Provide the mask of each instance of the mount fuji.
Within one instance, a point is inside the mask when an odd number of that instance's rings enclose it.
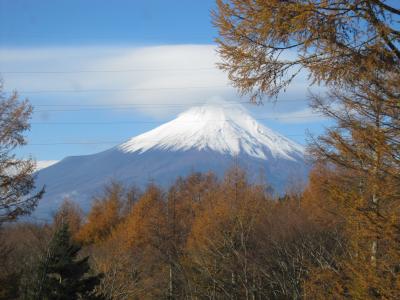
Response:
[[[257,180],[261,175],[279,194],[283,191],[290,176],[307,176],[308,168],[305,160],[303,147],[257,122],[244,108],[237,105],[225,105],[208,104],[192,108],[182,113],[175,119],[147,132],[132,138],[123,143],[103,152],[90,155],[68,157],[53,165],[38,171],[36,183],[38,187],[46,185],[46,192],[34,215],[44,216],[56,210],[66,196],[78,202],[85,212],[90,208],[90,198],[101,190],[106,183],[114,180],[126,184],[134,184],[142,188],[152,180],[157,184],[166,187],[172,184],[178,176],[184,176],[194,172],[212,172],[221,177],[225,171],[237,163],[247,171],[250,180]]]

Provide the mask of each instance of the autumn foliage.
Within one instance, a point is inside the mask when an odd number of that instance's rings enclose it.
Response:
[[[359,186],[354,185],[352,172],[329,165],[318,164],[311,173],[309,183],[305,190],[285,197],[272,195],[267,185],[249,183],[245,172],[236,166],[228,171],[223,179],[219,179],[212,174],[195,173],[179,179],[167,191],[153,184],[140,193],[114,183],[105,188],[104,193],[96,198],[89,213],[84,218],[76,205],[67,200],[55,216],[53,223],[45,226],[23,225],[3,231],[4,249],[12,249],[13,245],[18,247],[1,260],[9,275],[2,280],[30,281],[25,271],[33,268],[35,259],[45,247],[51,232],[61,223],[74,225],[74,240],[84,245],[82,253],[90,256],[89,262],[94,274],[102,274],[100,283],[96,288],[96,293],[110,299],[311,299],[327,298],[331,299],[350,298],[359,299],[378,298],[376,294],[384,295],[387,300],[397,296],[399,290],[396,270],[397,248],[393,247],[388,231],[380,231],[379,250],[375,262],[371,265],[370,238],[374,228],[367,212],[359,213]],[[28,244],[36,245],[37,252],[29,253],[29,248],[19,245],[17,236],[29,238]],[[395,228],[397,219],[393,219],[384,228]],[[18,294],[18,290],[4,290],[3,295]]]
[[[0,229],[0,299],[16,299],[21,293],[20,287],[31,281],[30,272],[35,269],[35,261],[45,253],[49,237],[60,224],[68,224],[75,242],[80,243],[94,273],[103,275],[94,292],[96,296],[117,299],[400,299],[400,53],[399,10],[393,1],[370,0],[330,1],[230,0],[217,0],[217,10],[212,14],[220,35],[217,41],[222,59],[220,66],[243,94],[250,94],[252,102],[262,102],[264,95],[275,96],[282,92],[302,70],[307,70],[312,84],[320,83],[328,87],[324,95],[310,94],[312,109],[334,121],[322,136],[309,138],[308,153],[314,165],[304,190],[297,181],[285,195],[274,195],[266,184],[248,183],[246,172],[235,166],[221,178],[208,174],[195,173],[179,179],[167,189],[151,184],[142,192],[113,182],[93,199],[91,209],[85,217],[75,204],[66,200],[50,224],[19,224]],[[22,114],[21,130],[26,129],[30,109],[23,104],[19,110],[15,96],[4,103]],[[36,199],[28,205],[5,211],[3,218],[10,219],[29,212],[35,205]],[[24,143],[18,134],[11,148]],[[28,188],[32,187],[32,177],[25,178]],[[33,166],[29,163],[25,173],[30,174]]]
[[[318,195],[326,196],[318,182],[313,182],[300,198],[286,197],[277,199],[271,195],[267,186],[250,184],[244,171],[234,166],[221,181],[213,175],[196,173],[180,179],[166,191],[152,184],[136,200],[130,210],[117,214],[114,203],[119,203],[118,207],[123,207],[127,200],[123,196],[116,201],[115,194],[107,192],[101,202],[95,201],[77,236],[79,240],[84,241],[91,256],[91,264],[96,272],[105,274],[98,291],[113,299],[157,299],[211,298],[262,299],[303,298],[306,290],[312,293],[310,275],[324,265],[330,265],[344,253],[346,244],[340,220],[326,212],[318,201],[320,197],[313,198],[306,195],[313,190],[320,190]],[[118,220],[114,222],[98,222],[98,232],[106,232],[100,237],[93,238],[90,229],[97,224],[90,218],[100,211],[109,216],[103,220]],[[110,208],[99,210],[99,203]],[[120,185],[117,190],[124,191]]]

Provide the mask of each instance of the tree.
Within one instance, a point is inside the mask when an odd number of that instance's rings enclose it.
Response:
[[[0,300],[15,299],[18,297],[18,285],[15,283],[18,283],[20,279],[20,272],[16,266],[9,267],[12,263],[12,257],[13,250],[11,246],[7,244],[2,231],[5,229],[0,229],[0,268],[2,271],[0,275]]]
[[[309,149],[317,161],[331,166],[331,172],[335,172],[334,180],[326,182],[327,195],[326,200],[322,207],[333,207],[331,201],[334,200],[336,214],[340,214],[345,226],[345,237],[349,240],[347,254],[342,262],[337,264],[338,268],[331,278],[332,281],[338,281],[342,291],[341,297],[349,295],[355,298],[400,298],[400,291],[398,263],[400,259],[400,250],[398,241],[400,210],[400,137],[399,116],[400,108],[396,103],[398,98],[388,96],[388,91],[396,92],[397,86],[387,76],[387,80],[383,80],[377,76],[373,82],[361,82],[343,91],[330,92],[328,102],[318,97],[314,97],[314,107],[337,122],[335,126],[327,130],[326,134],[315,140]],[[327,292],[322,287],[321,292]]]
[[[191,230],[193,220],[199,207],[208,194],[216,188],[217,182],[216,177],[212,174],[206,174],[194,173],[185,178],[179,178],[173,186],[165,193],[154,185],[150,184],[146,190],[133,206],[124,218],[112,231],[108,238],[98,243],[94,243],[91,248],[92,253],[91,257],[97,271],[105,273],[100,288],[103,293],[114,299],[159,298],[177,299],[190,297],[190,290],[186,273],[184,261],[187,238]]]
[[[164,247],[169,270],[168,299],[178,299],[191,297],[192,293],[190,286],[188,275],[188,271],[185,264],[185,249],[194,221],[204,204],[204,200],[209,199],[211,193],[216,192],[217,188],[217,179],[214,174],[210,173],[203,174],[195,172],[189,175],[185,178],[178,178],[174,185],[169,189],[166,201],[166,212],[167,216],[165,225],[166,229],[167,241]]]
[[[259,268],[264,262],[257,264],[258,255],[263,247],[261,225],[265,225],[261,221],[267,217],[268,200],[264,198],[264,188],[249,185],[244,172],[235,167],[226,174],[224,182],[202,204],[202,208],[196,215],[187,244],[187,268],[190,272],[190,281],[193,294],[201,298],[218,299],[222,298],[233,299],[256,299],[267,298],[265,291],[264,278]]]
[[[125,199],[127,204],[129,201],[129,194],[126,193],[120,184],[114,182],[105,187],[105,192],[103,196],[95,198],[93,202],[92,207],[87,217],[87,221],[80,229],[76,236],[79,241],[85,244],[88,244],[100,242],[108,238],[112,231],[122,220],[122,213]]]
[[[40,256],[47,247],[52,234],[49,226],[44,226],[37,224],[17,222],[2,227],[0,231],[0,282],[0,299],[20,299],[20,287],[22,283],[31,280],[34,267]]]
[[[53,226],[59,228],[64,223],[68,225],[72,238],[75,238],[81,227],[83,222],[84,214],[82,210],[78,204],[69,199],[64,199],[64,200],[60,207],[54,215],[53,218]]]
[[[20,101],[17,93],[13,92],[8,98],[3,90],[3,85],[0,81],[0,225],[4,222],[16,219],[19,216],[29,214],[36,206],[38,201],[42,196],[44,192],[44,188],[34,194],[30,193],[35,189],[34,180],[35,162],[31,159],[22,160],[17,158],[13,151],[18,147],[26,144],[26,140],[23,133],[31,127],[28,122],[32,113],[32,109],[27,100]]]
[[[307,69],[313,82],[322,82],[330,89],[326,96],[312,95],[312,105],[314,109],[334,120],[336,124],[328,129],[325,135],[313,140],[310,150],[318,164],[324,165],[328,178],[323,184],[323,199],[312,198],[321,204],[322,209],[339,217],[346,242],[344,251],[328,265],[319,266],[313,277],[318,279],[320,274],[325,280],[313,281],[315,295],[335,298],[352,297],[357,299],[374,298],[398,298],[400,289],[398,264],[400,251],[398,242],[400,201],[400,137],[399,114],[400,53],[399,49],[400,33],[396,24],[400,14],[400,9],[378,0],[330,1],[272,1],[225,1],[219,0],[219,12],[215,14],[215,22],[220,30],[220,51],[224,60],[221,67],[226,70],[236,86],[244,93],[252,93],[253,100],[261,99],[262,94],[275,95],[287,86],[301,69]],[[329,281],[334,288],[326,288],[322,281]],[[291,60],[288,51],[296,55]]]
[[[167,255],[166,250],[167,241],[166,226],[166,206],[163,192],[154,185],[149,185],[145,192],[134,204],[129,214],[115,226],[111,223],[105,224],[111,234],[93,244],[93,259],[96,269],[105,274],[100,287],[103,293],[113,299],[154,299],[163,298],[167,293],[167,282],[168,274],[166,268]]]
[[[24,294],[23,298],[28,299],[64,299],[68,300],[77,299],[98,299],[94,294],[95,287],[99,284],[101,275],[90,276],[86,275],[90,272],[88,257],[77,259],[78,253],[81,247],[71,242],[70,232],[67,224],[63,224],[55,233],[49,245],[47,252],[38,265],[36,277],[32,284],[28,286]]]
[[[400,50],[399,46],[400,32],[396,24],[400,15],[400,9],[381,0],[353,0],[349,1],[331,0],[327,1],[313,0],[280,1],[276,0],[217,0],[218,9],[214,14],[214,22],[219,30],[219,51],[223,60],[219,67],[227,71],[232,82],[244,93],[252,93],[252,101],[261,100],[264,94],[271,96],[276,95],[288,86],[295,76],[303,69],[307,69],[313,82],[321,82],[329,86],[340,86],[366,79],[375,71],[400,73]]]

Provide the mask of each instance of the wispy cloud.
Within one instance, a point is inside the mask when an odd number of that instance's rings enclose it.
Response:
[[[306,108],[294,111],[288,112],[279,112],[271,114],[269,114],[266,116],[276,120],[281,123],[307,123],[318,122],[327,120],[327,117],[324,116],[318,113],[313,111],[311,108],[307,107]]]
[[[226,75],[215,66],[219,59],[214,45],[166,45],[147,47],[59,47],[37,48],[0,48],[0,74],[5,78],[7,88],[20,90],[22,95],[30,96],[34,104],[49,98],[56,99],[56,104],[69,104],[73,103],[88,104],[134,104],[133,109],[141,113],[155,117],[163,118],[174,114],[196,104],[203,103],[215,98],[221,98],[231,101],[244,101],[230,85]],[[281,122],[307,122],[307,118],[295,117],[309,112],[304,101],[307,93],[307,80],[304,73],[281,98],[294,101],[279,103],[279,110],[270,110],[267,115],[279,117]],[[300,103],[294,103],[297,99]]]

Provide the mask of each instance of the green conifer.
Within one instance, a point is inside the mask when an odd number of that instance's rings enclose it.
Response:
[[[39,263],[33,282],[30,287],[26,288],[24,299],[57,300],[92,299],[101,299],[94,295],[94,288],[99,284],[101,275],[89,276],[90,267],[88,261],[89,256],[78,260],[77,255],[81,248],[80,246],[72,242],[70,232],[67,224],[63,224],[55,233],[50,243],[46,254]]]

